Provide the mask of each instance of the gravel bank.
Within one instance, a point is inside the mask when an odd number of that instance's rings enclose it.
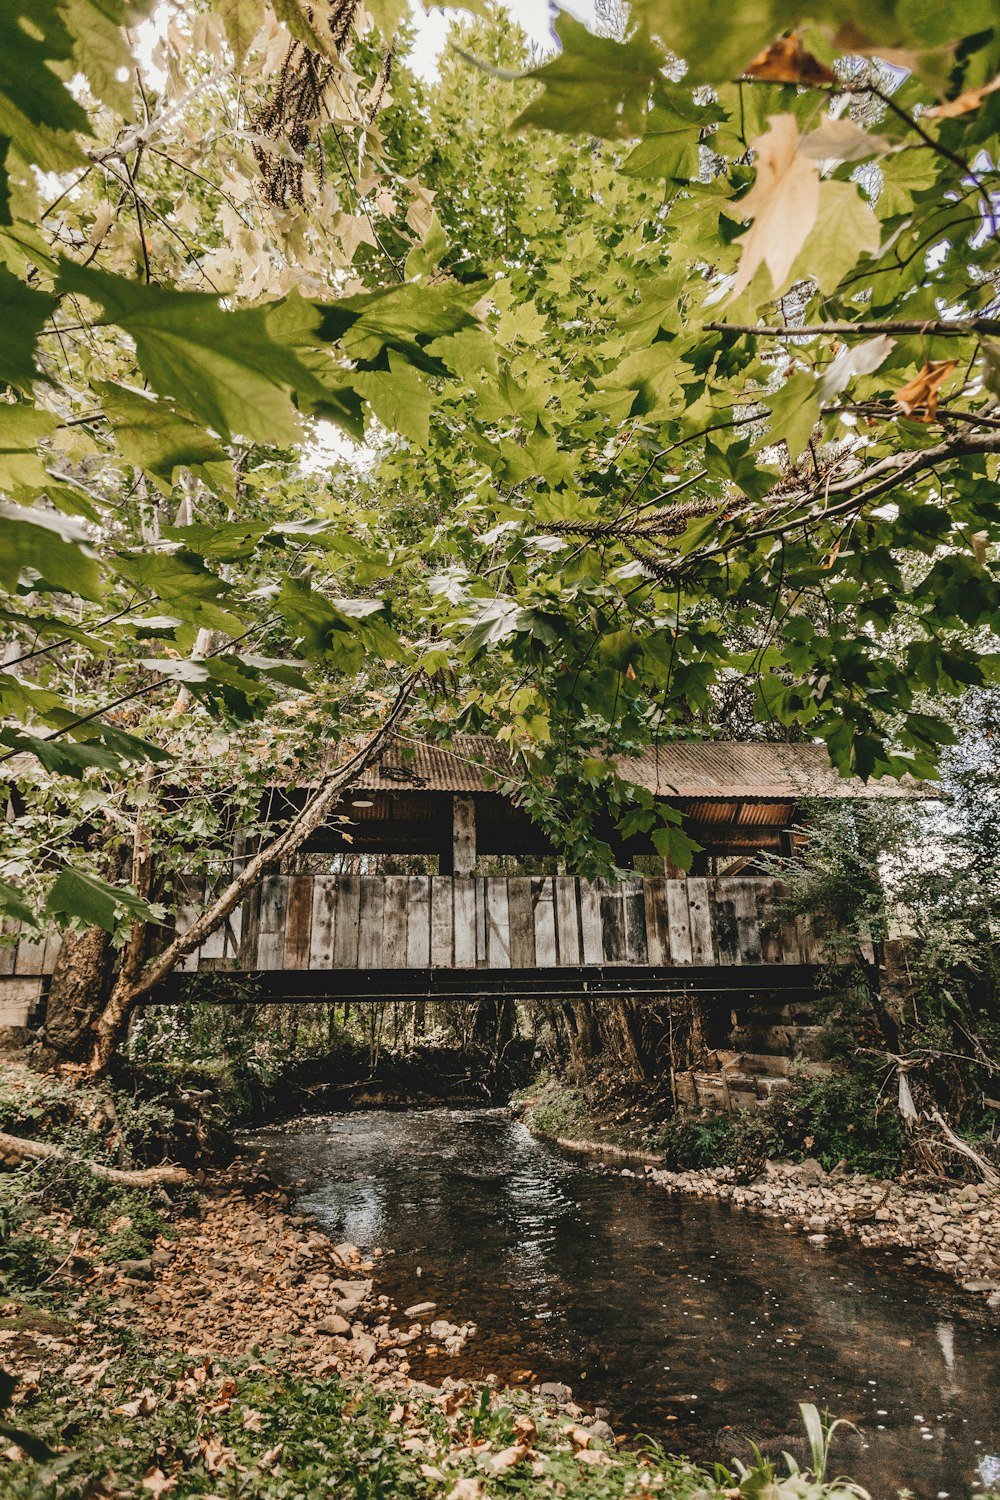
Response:
[[[1000,1312],[1000,1195],[986,1185],[967,1185],[935,1191],[835,1171],[828,1174],[817,1161],[798,1163],[769,1162],[763,1174],[750,1183],[740,1182],[733,1168],[722,1167],[676,1173],[656,1166],[649,1154],[609,1148],[599,1143],[558,1138],[558,1146],[600,1158],[631,1159],[636,1165],[621,1167],[620,1175],[645,1179],[672,1193],[727,1201],[740,1208],[769,1215],[807,1233],[814,1244],[821,1245],[832,1235],[845,1234],[868,1246],[901,1248],[922,1264],[953,1277],[965,1292],[984,1300],[990,1310]]]

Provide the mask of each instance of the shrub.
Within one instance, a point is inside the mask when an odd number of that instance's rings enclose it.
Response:
[[[761,1114],[782,1155],[817,1158],[827,1171],[844,1160],[850,1170],[877,1176],[896,1176],[903,1163],[906,1138],[895,1102],[895,1090],[884,1091],[886,1067],[856,1060],[852,1072],[796,1082],[773,1096]]]

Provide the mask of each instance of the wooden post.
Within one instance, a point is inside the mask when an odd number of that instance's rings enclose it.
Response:
[[[474,874],[477,854],[476,841],[476,812],[474,798],[470,795],[455,795],[452,800],[453,812],[453,866],[452,873],[456,876],[470,876]]]

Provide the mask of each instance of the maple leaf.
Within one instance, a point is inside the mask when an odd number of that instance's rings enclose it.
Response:
[[[767,265],[775,290],[782,286],[817,217],[819,209],[819,173],[817,164],[798,152],[799,134],[795,117],[790,114],[768,116],[770,130],[753,143],[757,153],[756,178],[753,187],[735,207],[743,218],[754,221],[742,240],[742,252],[730,301],[746,288],[761,264]]]
[[[924,416],[916,416],[916,420],[929,423],[935,419],[939,391],[944,382],[957,367],[958,361],[954,360],[926,361],[916,376],[896,393],[895,402],[907,417],[923,412]]]
[[[804,48],[799,34],[794,33],[779,38],[757,55],[744,71],[745,76],[769,81],[820,86],[836,83],[836,75],[813,55]]]

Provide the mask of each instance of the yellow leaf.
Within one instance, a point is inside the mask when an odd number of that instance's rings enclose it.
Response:
[[[784,284],[795,260],[816,220],[819,208],[819,173],[817,164],[798,152],[799,134],[795,117],[790,114],[769,116],[769,131],[753,143],[757,153],[755,182],[749,193],[734,206],[743,218],[754,220],[741,242],[742,252],[730,301],[749,285],[760,264],[766,265],[776,290]]]

